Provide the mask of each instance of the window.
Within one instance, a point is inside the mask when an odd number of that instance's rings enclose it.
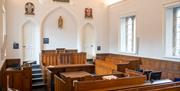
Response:
[[[174,20],[173,18],[174,22],[173,21],[174,25],[173,23],[174,26],[173,31],[174,35],[173,44],[174,49],[173,52],[173,56],[180,56],[180,7],[175,8],[173,9],[174,15]]]
[[[173,7],[168,7],[166,10],[166,35],[165,48],[166,56],[168,57],[172,57],[179,58],[180,56],[180,6],[175,6]]]
[[[136,20],[135,16],[130,16],[126,17],[122,17],[121,19],[121,23],[120,38],[120,52],[131,53],[136,53]]]

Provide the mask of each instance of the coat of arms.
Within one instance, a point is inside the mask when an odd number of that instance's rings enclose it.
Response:
[[[34,10],[35,7],[33,3],[29,2],[28,1],[25,5],[25,14],[28,15],[34,15],[35,14],[34,12],[35,8]]]

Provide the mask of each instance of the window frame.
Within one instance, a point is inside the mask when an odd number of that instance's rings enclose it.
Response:
[[[120,34],[119,41],[119,52],[122,53],[133,54],[137,54],[137,43],[136,36],[137,34],[136,35],[137,31],[136,27],[137,29],[136,25],[137,27],[136,19],[136,15],[130,15],[126,16],[120,17],[120,27],[119,36]],[[132,30],[131,29],[132,33],[132,36],[131,34],[132,40],[131,49],[130,49],[131,51],[128,50],[128,30],[129,32],[128,28],[129,28],[128,22],[128,18],[132,18],[132,26],[131,24]],[[123,47],[120,47],[123,45],[124,47],[126,49],[122,49]],[[121,37],[124,36],[124,38]],[[123,32],[123,36],[122,34]],[[123,40],[123,44],[122,42]]]
[[[165,27],[164,31],[165,29],[164,35],[165,33],[164,42],[164,52],[165,56],[163,57],[167,58],[178,59],[180,58],[180,55],[175,55],[176,50],[175,46],[176,48],[176,30],[177,32],[176,27],[176,21],[175,17],[176,19],[175,10],[176,8],[180,8],[180,3],[175,3],[173,4],[167,5],[163,8],[166,8],[164,9],[165,11],[164,16],[165,14],[164,20],[165,24],[164,22],[164,29]]]

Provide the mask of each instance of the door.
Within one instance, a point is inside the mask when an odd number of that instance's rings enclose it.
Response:
[[[84,50],[82,51],[87,53],[87,58],[89,59],[93,59],[91,58],[95,57],[95,45],[96,47],[95,42],[96,37],[95,32],[93,26],[91,24],[87,24],[83,27],[85,28],[81,31],[83,31],[82,34],[83,38],[82,36],[82,42],[83,46],[82,44],[83,49]]]
[[[35,24],[34,24],[30,22],[29,22],[25,24],[23,28],[23,36],[22,34],[23,38],[22,36],[23,42],[22,46],[23,50],[23,60],[26,61],[36,61],[38,60],[37,56],[38,58],[37,46],[37,42],[38,38],[37,37],[37,33]]]

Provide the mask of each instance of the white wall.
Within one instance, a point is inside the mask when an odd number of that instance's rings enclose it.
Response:
[[[61,8],[60,8],[56,10],[49,15],[46,19],[43,25],[43,29],[44,35],[43,33],[43,38],[49,38],[49,42],[50,42],[49,44],[45,44],[44,47],[45,50],[50,49],[60,48],[64,48],[77,49],[77,38],[78,40],[77,35],[78,33],[77,29],[76,22],[73,18],[75,17],[72,17],[71,13],[70,13],[66,11]],[[63,23],[63,28],[58,28],[58,20],[61,15],[62,17],[64,22]]]
[[[109,7],[108,11],[109,15],[110,33],[109,35],[110,41],[109,45],[110,47],[110,52],[113,53],[124,54],[118,52],[118,42],[119,44],[118,36],[120,35],[118,35],[120,28],[120,17],[123,16],[134,14],[136,15],[137,21],[137,37],[139,40],[138,56],[141,56],[155,58],[160,58],[164,59],[164,31],[163,27],[164,21],[164,6],[173,2],[180,2],[180,0],[124,0],[123,2],[115,4]]]
[[[7,58],[17,58],[21,57],[21,50],[22,49],[16,50],[12,49],[12,45],[14,41],[15,42],[22,43],[21,38],[20,36],[22,28],[23,23],[24,23],[28,20],[30,20],[36,23],[38,27],[38,31],[42,31],[40,32],[44,35],[41,35],[41,39],[44,37],[49,37],[50,39],[50,43],[52,44],[46,45],[42,45],[42,48],[47,49],[54,49],[57,47],[77,48],[80,49],[80,42],[79,31],[83,29],[84,24],[89,23],[91,23],[95,28],[97,39],[97,43],[95,44],[102,46],[102,51],[98,51],[101,52],[108,52],[108,42],[109,36],[108,38],[107,19],[107,9],[105,5],[103,4],[102,0],[71,0],[70,5],[69,3],[65,3],[53,2],[53,0],[29,0],[27,1],[32,1],[35,5],[35,16],[28,16],[24,15],[25,11],[24,10],[24,6],[27,0],[6,0],[7,16]],[[87,8],[85,7],[89,7],[93,8],[93,12],[94,18],[92,19],[84,19],[84,8]],[[63,15],[64,17],[64,30],[62,31],[57,29],[56,22],[58,21],[56,20],[59,15]],[[67,41],[63,41],[63,44],[61,40],[65,40],[68,39]],[[21,48],[21,44],[20,43],[20,48]]]

